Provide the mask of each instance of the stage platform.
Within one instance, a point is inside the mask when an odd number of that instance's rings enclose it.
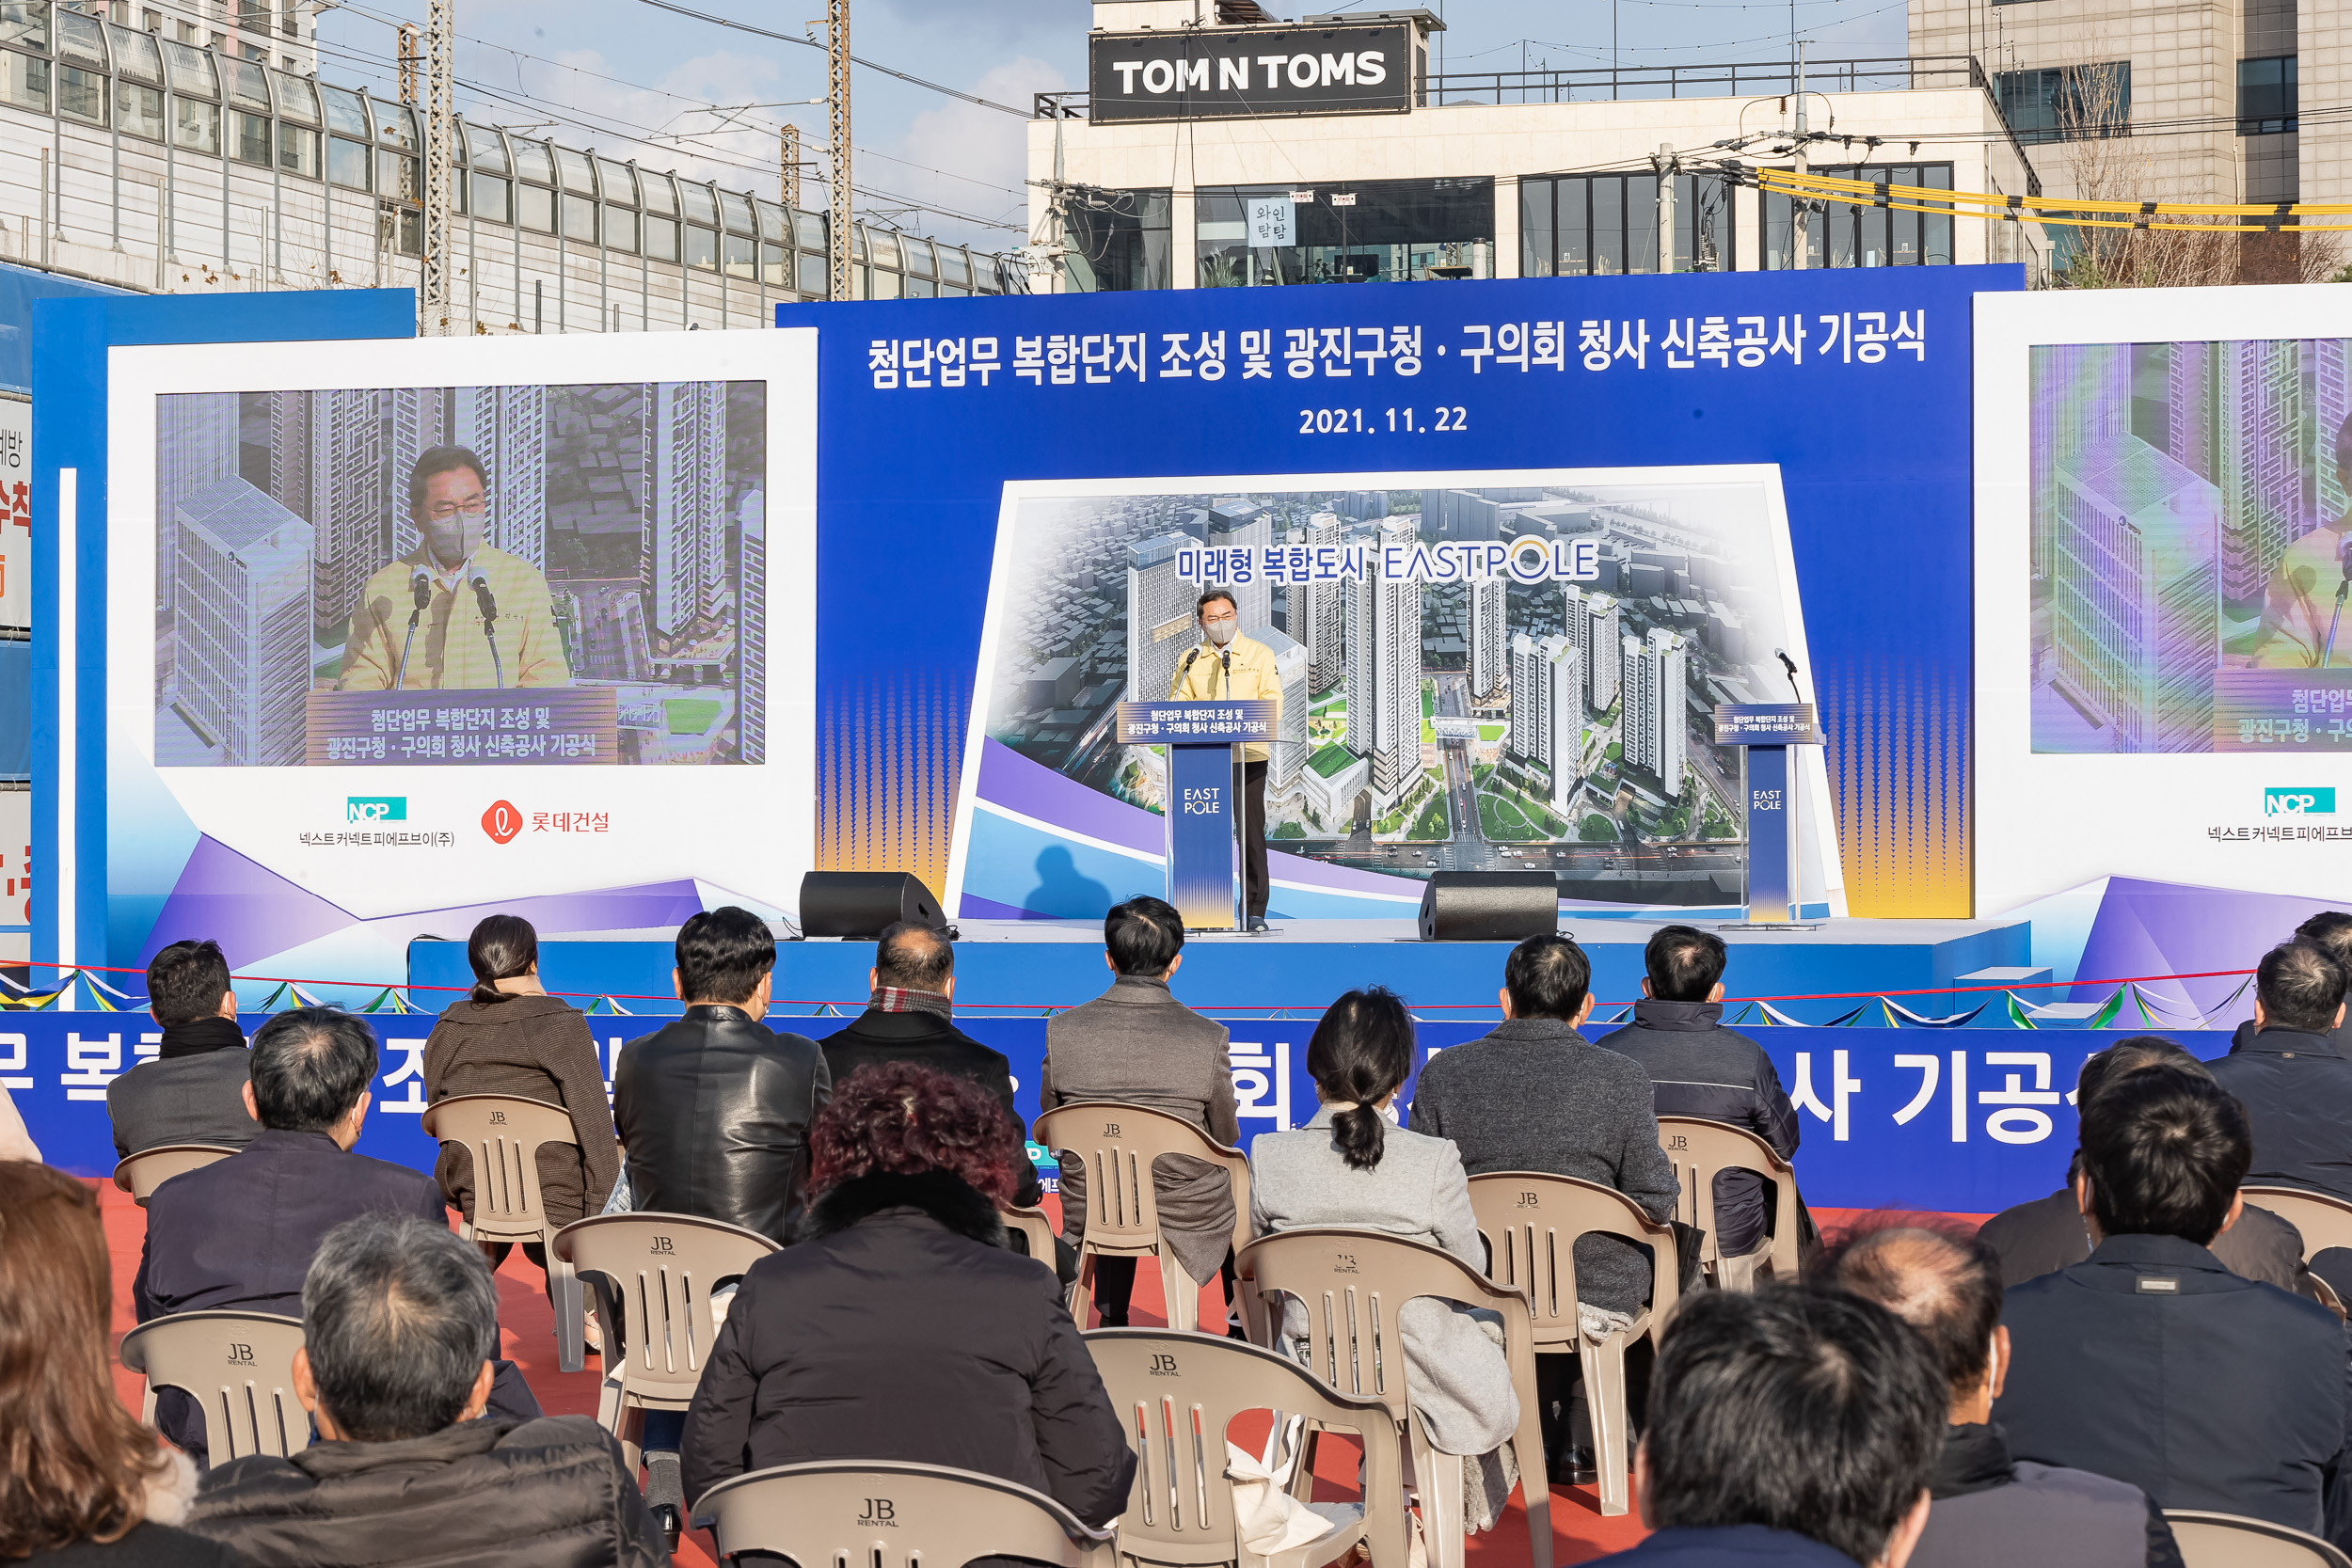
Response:
[[[1422,942],[1410,920],[1285,921],[1268,935],[1199,935],[1188,941],[1176,990],[1190,1006],[1218,1015],[1313,1012],[1351,987],[1385,984],[1420,1007],[1493,1007],[1508,942]],[[1734,997],[1931,990],[1984,968],[2027,966],[2030,931],[2023,921],[1838,919],[1810,930],[1720,932],[1732,950],[1725,984]],[[960,922],[956,1003],[960,1010],[1004,1009],[999,1017],[1072,1006],[1098,994],[1107,982],[1099,921],[972,921]],[[613,997],[629,1013],[673,1012],[671,930],[542,935],[540,977],[550,991]],[[774,990],[780,1013],[860,1009],[868,994],[871,942],[823,940],[781,943]],[[1597,996],[1606,1005],[1639,997],[1643,945],[1661,922],[1573,920],[1563,926],[1593,956]],[[463,941],[417,941],[408,949],[408,977],[413,986],[464,989],[471,984]],[[1946,1011],[1946,1002],[1929,994],[1905,1004],[1921,1012]],[[432,1006],[429,990],[414,999]]]

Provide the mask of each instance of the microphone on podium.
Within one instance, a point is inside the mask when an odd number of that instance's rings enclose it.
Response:
[[[410,581],[413,602],[392,689],[402,689],[405,686],[405,671],[421,614],[430,607],[432,585],[431,574],[424,565],[419,564],[412,571]]]
[[[483,628],[493,660],[497,686],[503,688],[502,661],[495,638],[494,626],[498,612],[495,600],[488,584],[485,573],[477,566],[471,574],[470,580],[482,618]]]
[[[1793,693],[1801,704],[1804,700],[1801,689],[1798,684],[1798,667],[1785,649],[1776,647],[1773,651],[1776,657],[1784,667]]]

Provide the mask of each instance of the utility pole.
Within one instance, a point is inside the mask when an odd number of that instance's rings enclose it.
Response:
[[[1656,218],[1659,235],[1658,271],[1661,273],[1677,272],[1677,238],[1676,191],[1677,165],[1673,143],[1661,143],[1653,161],[1657,173]]]
[[[827,40],[829,72],[830,204],[829,264],[831,299],[844,302],[853,297],[850,244],[852,223],[850,0],[828,0]]]
[[[795,212],[801,207],[801,152],[800,133],[797,124],[787,121],[781,131],[781,198],[787,212]]]
[[[453,150],[453,0],[429,0],[426,31],[427,58],[425,112],[422,261],[419,301],[421,336],[450,336]]]
[[[397,60],[399,98],[402,104],[414,107],[421,102],[419,70],[423,53],[420,30],[413,23],[397,24]]]
[[[1793,172],[1802,176],[1806,165],[1808,126],[1805,84],[1805,43],[1799,41],[1796,54],[1795,137]],[[1791,269],[1804,270],[1809,266],[1809,198],[1791,194]]]

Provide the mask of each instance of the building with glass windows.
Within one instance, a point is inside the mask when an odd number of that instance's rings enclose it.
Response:
[[[1793,63],[1447,71],[1432,51],[1443,22],[1431,10],[1341,11],[1282,24],[1255,4],[1160,0],[1095,0],[1089,91],[1040,95],[1028,142],[1032,232],[1059,252],[1053,286],[1060,292],[1996,261],[2042,262],[2038,230],[1855,202],[1808,215],[1800,260],[1790,203],[1724,178],[1724,141],[1794,128]],[[1803,79],[1812,131],[1836,133],[1802,150],[1809,171],[1901,184],[2007,195],[2040,195],[2035,161],[2006,121],[1994,76],[1958,43],[1909,58],[1811,61]],[[1791,167],[1799,152],[1768,135],[1740,151],[1748,166]],[[1667,234],[1661,243],[1661,180],[1673,180]]]
[[[0,0],[0,259],[154,293],[417,285],[422,235],[422,129],[417,108],[315,77],[312,8],[270,0],[156,7],[103,0]],[[828,297],[827,216],[597,151],[460,119],[454,150],[453,331],[485,333],[752,327],[770,324],[774,303]],[[860,223],[851,233],[853,293],[859,298],[939,297],[1025,291],[1021,265],[997,256]]]

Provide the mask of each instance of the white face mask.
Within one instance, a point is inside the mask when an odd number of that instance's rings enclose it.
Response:
[[[1224,618],[1204,623],[1204,628],[1210,641],[1215,645],[1221,648],[1231,643],[1237,633],[1237,619]]]

